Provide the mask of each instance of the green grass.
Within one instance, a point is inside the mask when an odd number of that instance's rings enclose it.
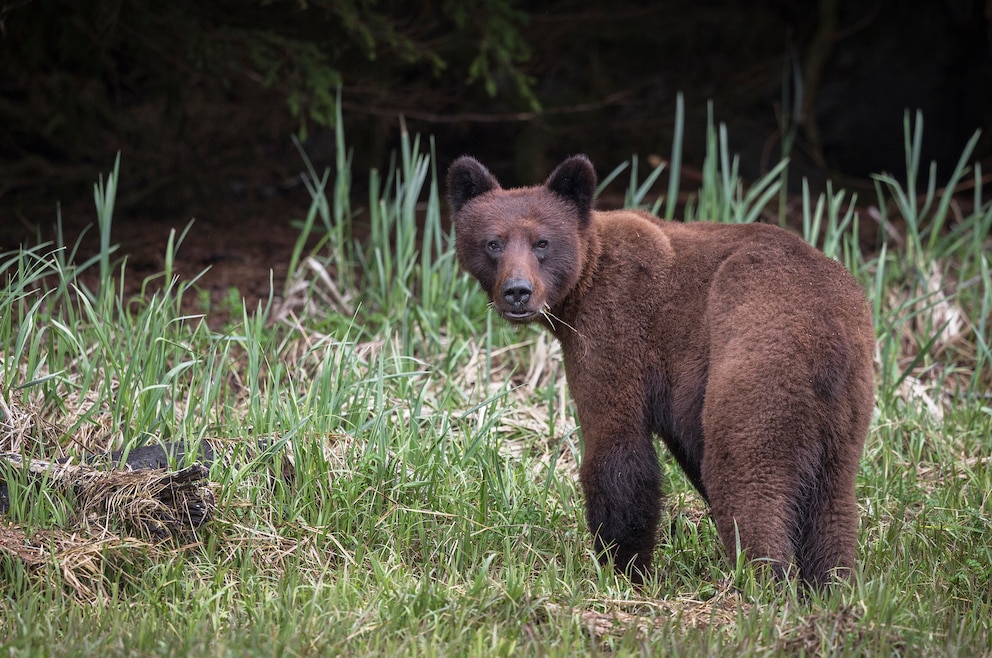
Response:
[[[992,297],[988,258],[992,205],[983,199],[981,170],[964,153],[953,180],[975,183],[974,204],[964,212],[928,178],[921,200],[908,192],[919,177],[920,120],[907,123],[907,173],[878,177],[877,199],[858,208],[844,191],[802,195],[801,222],[805,237],[848,266],[867,288],[876,314],[878,406],[859,477],[861,572],[854,584],[809,597],[759,579],[750,565],[729,563],[702,502],[670,459],[663,460],[669,489],[655,574],[641,591],[596,564],[584,521],[575,468],[581,450],[556,344],[537,329],[512,330],[494,318],[477,286],[458,270],[441,218],[439,175],[419,139],[406,135],[394,166],[372,175],[368,205],[352,205],[348,154],[340,133],[336,175],[310,174],[312,198],[285,289],[220,332],[181,311],[183,298],[197,295],[194,282],[174,280],[170,265],[186,234],[170,236],[165,272],[136,299],[123,298],[125,268],[111,259],[110,231],[119,166],[96,189],[102,251],[77,265],[74,246],[55,244],[0,255],[1,448],[45,458],[166,441],[215,441],[229,456],[210,469],[218,510],[196,536],[155,544],[118,520],[82,517],[71,495],[2,466],[12,508],[0,531],[0,589],[3,593],[0,648],[10,655],[579,655],[991,655],[992,549],[988,492],[992,490],[992,365],[988,328]],[[685,211],[688,217],[750,222],[779,203],[786,162],[751,187],[740,183],[722,126],[711,126],[704,183]],[[907,228],[882,249],[863,250],[854,236],[869,204],[881,218],[904,217]],[[627,203],[673,212],[678,178],[669,176],[667,199],[646,200],[660,169],[641,182],[631,165]],[[350,228],[358,215],[372,228],[368,240],[357,241]],[[315,231],[324,238],[313,255],[301,247]],[[83,286],[87,268],[99,269],[96,286]]]

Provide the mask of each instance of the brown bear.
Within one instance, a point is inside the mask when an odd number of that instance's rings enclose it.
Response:
[[[821,585],[835,576],[849,579],[854,571],[858,517],[854,483],[873,408],[873,322],[864,292],[845,268],[785,229],[757,224],[675,223],[635,210],[601,212],[593,209],[596,174],[586,156],[572,156],[557,167],[543,185],[505,190],[482,164],[466,155],[451,165],[447,181],[459,263],[481,284],[497,313],[513,323],[540,322],[560,340],[568,385],[576,405],[584,450],[579,474],[585,496],[587,520],[601,558],[639,583],[650,568],[659,520],[661,474],[652,436],[660,437],[708,505],[730,557],[742,548],[748,558],[766,561],[780,577],[795,567],[803,581]]]

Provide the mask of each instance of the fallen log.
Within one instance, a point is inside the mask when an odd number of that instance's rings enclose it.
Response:
[[[117,518],[132,530],[158,540],[188,534],[208,521],[215,507],[214,497],[207,485],[208,469],[199,462],[175,471],[102,469],[86,464],[61,463],[38,459],[26,459],[15,453],[0,453],[0,486],[0,512],[6,513],[10,500],[3,500],[8,488],[5,473],[14,468],[30,480],[56,486],[74,498],[77,515],[101,524]]]

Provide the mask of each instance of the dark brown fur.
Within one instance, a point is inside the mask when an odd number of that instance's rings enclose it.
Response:
[[[541,322],[561,341],[568,384],[577,406],[584,447],[580,476],[586,499],[587,519],[598,550],[638,581],[650,567],[660,512],[660,471],[652,435],[660,437],[710,506],[719,533],[731,557],[739,545],[751,559],[766,559],[780,575],[795,565],[804,581],[824,584],[834,571],[848,578],[855,566],[857,517],[855,478],[873,407],[873,324],[863,291],[844,268],[787,231],[770,226],[665,222],[639,211],[598,212],[592,209],[596,173],[583,155],[562,162],[543,186],[504,190],[486,168],[470,157],[459,158],[449,172],[448,185],[460,264],[479,281],[500,314],[512,322]]]

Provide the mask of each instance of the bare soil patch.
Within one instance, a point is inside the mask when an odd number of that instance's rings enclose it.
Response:
[[[282,292],[293,248],[300,234],[300,224],[307,214],[309,199],[299,194],[263,199],[249,199],[212,203],[201,212],[177,213],[167,218],[156,218],[140,212],[117,214],[112,228],[111,242],[119,247],[112,257],[115,263],[126,257],[125,290],[129,296],[138,296],[147,278],[149,291],[161,289],[170,232],[174,231],[176,240],[191,226],[175,255],[173,270],[182,281],[196,280],[194,290],[198,293],[183,299],[190,313],[206,313],[211,326],[222,326],[232,313],[231,296],[242,299],[249,309],[266,302],[271,290],[277,295]],[[80,263],[99,252],[99,237],[93,210],[80,205],[62,208],[63,239],[70,248],[78,242],[80,246],[74,262]],[[35,245],[40,241],[54,242],[56,218],[53,208],[48,219],[30,220],[23,216],[4,221],[0,227],[0,252]],[[96,268],[83,275],[83,282],[96,282]]]

